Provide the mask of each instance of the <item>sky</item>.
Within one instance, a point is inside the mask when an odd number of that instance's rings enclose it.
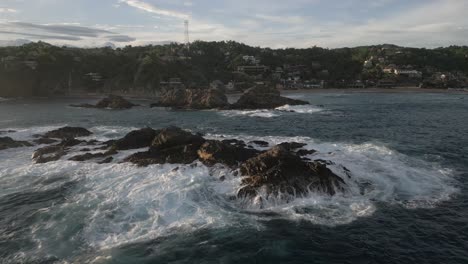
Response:
[[[468,0],[273,0],[0,0],[0,44],[6,45],[30,41],[44,41],[52,44],[85,47],[103,46],[111,44],[116,46],[157,44],[184,41],[184,20],[189,20],[190,40],[218,41],[225,40],[233,40],[255,46],[278,48],[292,47],[299,48],[318,46],[327,48],[348,47],[388,43],[404,46],[430,48],[453,45],[468,45]]]

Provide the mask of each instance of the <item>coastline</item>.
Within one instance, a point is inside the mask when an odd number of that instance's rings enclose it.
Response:
[[[439,93],[460,94],[464,94],[468,93],[468,91],[457,90],[439,89],[426,89],[414,87],[403,87],[399,88],[329,88],[309,89],[287,90],[281,90],[282,94],[301,93]]]
[[[408,94],[417,93],[458,94],[468,94],[468,91],[449,89],[426,89],[415,87],[401,87],[399,88],[326,88],[308,89],[286,90],[281,90],[281,94],[285,95],[301,93],[324,94],[328,93],[332,94],[349,93],[379,93],[386,94],[397,93]],[[85,93],[77,93],[68,95],[48,96],[15,97],[11,98],[0,97],[0,102],[18,98],[32,98],[55,99],[101,99],[107,96],[109,94]],[[158,100],[158,97],[153,95],[134,94],[114,93],[115,94],[129,99],[145,101],[153,101]],[[238,92],[236,93],[227,93],[226,96],[241,96],[243,92]]]

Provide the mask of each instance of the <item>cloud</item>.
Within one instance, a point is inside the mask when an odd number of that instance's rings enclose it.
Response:
[[[25,22],[7,22],[5,23],[0,23],[0,36],[18,36],[41,40],[52,40],[66,41],[70,42],[71,41],[75,42],[80,41],[89,43],[91,41],[101,43],[108,41],[121,42],[121,43],[128,42],[132,42],[136,41],[136,38],[127,35],[115,33],[115,32],[104,29],[90,27],[80,26],[75,23],[47,24],[37,24]]]
[[[188,19],[190,16],[184,13],[172,10],[162,9],[155,6],[146,2],[138,0],[121,0],[120,3],[124,3],[130,6],[146,12],[159,15],[183,19]]]
[[[132,42],[136,40],[137,39],[126,35],[116,35],[114,36],[109,36],[107,37],[109,41],[120,42]]]
[[[78,41],[82,39],[79,37],[70,36],[54,35],[50,35],[36,34],[32,33],[16,32],[4,31],[0,30],[0,34],[11,35],[16,35],[21,36],[38,39],[41,40],[45,39],[52,40],[59,40]]]
[[[87,37],[97,37],[102,34],[113,34],[115,33],[105,30],[87,27],[79,26],[64,24],[36,24],[24,22],[10,22],[9,24],[14,27],[19,29],[32,30],[40,30],[46,32],[58,34]]]
[[[18,11],[18,10],[10,8],[4,8],[0,7],[0,13],[17,13]]]

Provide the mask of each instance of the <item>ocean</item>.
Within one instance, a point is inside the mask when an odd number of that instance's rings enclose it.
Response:
[[[462,94],[400,93],[293,93],[288,96],[309,101],[311,106],[285,106],[275,110],[235,111],[173,111],[161,108],[147,108],[149,102],[134,100],[143,106],[124,111],[72,108],[67,105],[95,101],[74,99],[14,99],[0,101],[0,136],[9,136],[16,140],[32,140],[34,135],[68,125],[85,127],[94,133],[86,139],[110,140],[118,138],[135,129],[145,127],[162,128],[174,125],[215,139],[230,138],[267,141],[273,144],[292,141],[307,143],[307,148],[318,150],[310,158],[334,161],[330,168],[338,173],[343,166],[351,170],[351,178],[343,177],[346,182],[346,191],[332,197],[315,193],[292,201],[268,200],[263,208],[233,198],[241,180],[221,165],[210,169],[202,165],[154,165],[142,168],[118,161],[135,151],[125,151],[118,154],[112,164],[101,164],[61,160],[44,164],[33,164],[31,155],[38,146],[0,150],[0,263],[448,263],[468,263],[468,98]]]

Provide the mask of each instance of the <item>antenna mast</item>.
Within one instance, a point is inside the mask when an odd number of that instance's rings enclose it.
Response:
[[[190,46],[189,29],[189,20],[185,20],[184,22],[185,30],[185,44],[188,50],[189,48],[190,50]]]

